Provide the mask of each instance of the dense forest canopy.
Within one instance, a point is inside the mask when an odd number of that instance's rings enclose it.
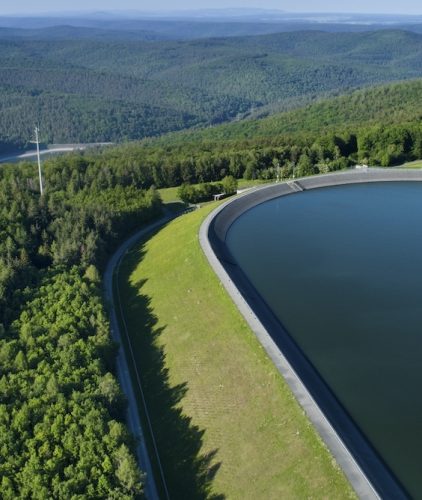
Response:
[[[173,130],[217,124],[259,113],[270,114],[280,110],[295,107],[318,98],[356,88],[394,80],[408,79],[422,76],[422,35],[398,30],[385,30],[375,32],[353,33],[297,32],[245,37],[219,38],[188,41],[150,41],[95,39],[27,40],[23,38],[5,38],[0,41],[0,145],[3,150],[25,145],[30,138],[34,122],[40,123],[43,132],[42,141],[52,143],[121,141],[159,135]]]
[[[356,91],[347,95],[319,102],[300,109],[257,120],[251,120],[199,130],[174,133],[158,138],[124,144],[97,152],[88,150],[82,155],[73,155],[46,161],[47,170],[53,177],[57,176],[56,183],[64,190],[67,183],[60,181],[60,168],[68,169],[72,165],[72,183],[81,175],[96,190],[107,188],[117,179],[119,183],[139,189],[159,188],[188,184],[218,182],[227,177],[275,179],[279,176],[284,177],[304,175],[340,169],[360,162],[384,166],[395,165],[422,157],[422,110],[420,105],[422,94],[422,80],[417,80]],[[80,194],[73,199],[73,204],[80,198]]]
[[[19,168],[5,166],[0,169],[0,487],[2,498],[116,498],[129,499],[141,497],[143,476],[138,468],[133,453],[133,442],[124,424],[126,402],[114,375],[116,347],[111,338],[100,287],[100,272],[110,252],[125,235],[160,213],[161,202],[155,191],[138,189],[124,178],[109,173],[93,178],[85,174],[83,160],[77,157],[58,161],[45,169],[46,194],[39,196],[36,169],[30,164],[20,164]]]
[[[281,140],[286,137],[299,138],[306,135],[319,136],[325,133],[340,133],[344,131],[358,130],[373,125],[389,125],[419,122],[422,118],[422,80],[418,79],[405,82],[395,83],[359,90],[333,98],[320,100],[315,103],[294,110],[276,114],[262,119],[253,119],[201,129],[168,134],[162,138],[151,140],[145,140],[142,144],[151,145],[180,146],[187,143],[198,143],[207,142],[214,143],[247,140],[258,142],[262,141]]]
[[[123,168],[118,159],[124,157],[124,169],[138,168],[142,165],[142,176],[132,174],[145,187],[152,185],[159,187],[173,186],[185,183],[220,181],[226,176],[257,178],[276,178],[278,174],[285,177],[308,173],[326,172],[361,162],[384,166],[395,165],[422,157],[421,135],[422,125],[422,80],[417,80],[356,91],[351,94],[318,102],[300,109],[279,114],[261,120],[250,120],[198,130],[173,133],[160,138],[135,142],[105,151],[96,160],[94,155],[88,161],[96,162],[101,161],[112,169]],[[302,155],[301,169],[296,169]]]

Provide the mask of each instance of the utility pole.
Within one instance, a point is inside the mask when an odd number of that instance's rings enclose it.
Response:
[[[280,182],[281,178],[280,173],[280,162],[278,159],[276,163],[277,170],[277,174],[276,181],[277,183]]]
[[[37,125],[35,128],[35,140],[37,148],[37,153],[38,167],[39,175],[40,193],[41,197],[43,194],[43,184],[41,166],[41,162],[39,144],[39,129]]]

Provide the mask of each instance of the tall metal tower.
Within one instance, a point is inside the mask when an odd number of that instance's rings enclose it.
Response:
[[[39,177],[40,191],[41,197],[43,194],[43,183],[41,167],[41,162],[39,144],[39,128],[37,125],[35,128],[35,141],[37,148],[37,155],[38,165]]]

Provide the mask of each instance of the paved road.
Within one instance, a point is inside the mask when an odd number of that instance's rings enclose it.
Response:
[[[91,147],[104,146],[108,146],[113,143],[89,143],[87,144],[79,144],[57,145],[52,145],[44,149],[40,150],[40,155],[44,156],[45,155],[56,154],[75,151],[79,151],[87,149]],[[36,150],[23,153],[19,153],[2,156],[0,156],[0,163],[15,162],[27,160],[31,160],[36,158],[37,154]]]
[[[119,381],[128,401],[127,422],[129,429],[136,438],[138,443],[137,452],[138,461],[142,469],[147,475],[145,490],[146,495],[149,500],[158,500],[159,498],[145,441],[144,434],[140,421],[136,399],[134,393],[132,382],[128,367],[127,359],[123,348],[120,347],[117,358],[117,373]],[[121,245],[111,258],[108,263],[103,280],[104,293],[109,307],[110,320],[113,339],[122,347],[122,334],[127,335],[127,331],[121,332],[117,320],[116,309],[120,308],[120,302],[114,300],[113,291],[113,278],[116,270],[118,270],[121,260],[128,250],[143,237],[162,226],[176,216],[170,214],[166,214],[162,218],[138,231]],[[138,377],[135,384],[141,384]],[[123,328],[126,329],[125,323]]]

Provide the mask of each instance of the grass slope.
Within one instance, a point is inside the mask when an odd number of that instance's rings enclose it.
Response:
[[[144,388],[171,498],[312,498],[353,498],[354,494],[345,478],[324,446],[283,380],[252,333],[209,266],[198,243],[198,230],[203,219],[216,205],[212,204],[197,211],[178,218],[145,242],[132,249],[122,263],[118,281],[125,315],[137,362],[141,369]]]

